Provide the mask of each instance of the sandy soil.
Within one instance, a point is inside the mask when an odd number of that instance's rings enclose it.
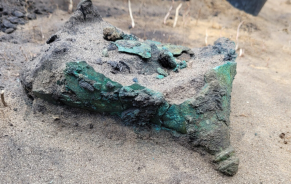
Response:
[[[169,1],[133,1],[132,5],[137,27],[129,30],[130,20],[128,14],[126,1],[111,0],[113,1],[96,0],[95,3],[99,8],[105,20],[123,29],[131,32],[143,38],[185,45],[191,47],[201,47],[205,45],[205,34],[207,29],[208,37],[208,43],[212,44],[220,36],[228,37],[235,40],[237,27],[240,22],[245,21],[240,30],[239,47],[244,50],[244,56],[237,59],[238,65],[236,78],[233,85],[231,123],[231,142],[241,160],[238,173],[233,177],[227,177],[216,172],[208,161],[207,155],[199,154],[182,146],[176,138],[167,131],[157,132],[150,130],[137,130],[132,127],[122,125],[118,119],[106,117],[102,115],[65,107],[51,105],[39,106],[26,97],[19,80],[19,73],[40,50],[46,39],[63,25],[70,15],[62,10],[57,10],[51,15],[41,17],[21,27],[11,35],[0,34],[0,89],[5,89],[5,98],[9,107],[0,106],[0,183],[174,183],[252,183],[291,183],[291,92],[291,69],[291,28],[290,24],[291,20],[290,5],[286,4],[284,0],[269,0],[257,18],[234,9],[225,2],[221,3],[209,0],[191,2],[191,17],[183,28],[182,15],[176,28],[172,28],[173,19],[168,20],[167,26],[162,24],[163,19],[170,5]],[[202,9],[196,26],[199,9]],[[186,3],[181,10],[185,11]]]

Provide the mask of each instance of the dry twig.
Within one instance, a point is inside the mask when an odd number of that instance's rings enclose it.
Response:
[[[174,22],[173,27],[177,27],[176,26],[178,19],[179,15],[179,11],[182,6],[182,3],[180,3],[178,7],[176,9],[176,13]]]
[[[240,28],[244,22],[243,20],[238,26],[237,31],[236,42],[236,46],[235,50],[238,50],[239,46],[239,34]]]
[[[131,4],[130,0],[128,0],[128,3],[130,16],[132,23],[132,28],[136,27],[135,26],[135,25],[132,13]]]
[[[240,49],[239,57],[243,57],[244,55],[244,49]]]
[[[1,94],[1,100],[4,106],[7,107],[8,106],[6,102],[5,103],[4,94],[4,90],[2,90],[0,96]]]
[[[69,12],[71,14],[73,10],[73,1],[71,0],[69,0],[68,10],[68,14]]]
[[[45,38],[45,35],[44,37],[42,26],[40,27],[41,29],[40,28],[42,40],[46,39]]]
[[[208,44],[208,30],[206,29],[205,44],[207,47]]]
[[[169,9],[169,10],[164,19],[164,22],[162,23],[166,24],[166,22],[169,16],[174,4],[174,0],[172,0],[172,4]]]

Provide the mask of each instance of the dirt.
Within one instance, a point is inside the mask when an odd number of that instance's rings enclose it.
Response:
[[[170,1],[132,1],[132,7],[136,24],[135,28],[129,29],[131,23],[127,7],[127,1],[100,1],[93,1],[100,10],[105,21],[143,38],[183,45],[193,48],[205,46],[205,37],[208,32],[208,45],[212,43],[221,36],[227,37],[236,41],[237,26],[244,21],[240,31],[239,48],[244,50],[244,56],[238,58],[238,72],[233,85],[231,123],[231,141],[240,160],[239,172],[233,177],[223,176],[213,169],[206,156],[185,148],[176,137],[165,131],[156,132],[150,129],[137,129],[121,124],[118,119],[107,118],[103,115],[66,107],[52,105],[38,106],[27,97],[19,81],[19,72],[37,56],[47,39],[61,28],[70,16],[65,8],[55,9],[51,15],[38,17],[38,18],[18,27],[16,31],[11,34],[0,33],[0,88],[5,90],[4,96],[8,106],[0,105],[0,178],[2,183],[287,183],[291,182],[291,150],[290,143],[291,96],[290,92],[291,76],[290,72],[291,38],[291,15],[289,11],[291,7],[285,0],[269,0],[257,18],[234,9],[226,2],[219,3],[211,0],[199,1],[192,1],[189,22],[183,27],[183,16],[179,17],[177,27],[173,28],[174,9],[179,5],[177,1],[166,25],[161,24],[171,4]],[[187,11],[185,2],[180,12]]]

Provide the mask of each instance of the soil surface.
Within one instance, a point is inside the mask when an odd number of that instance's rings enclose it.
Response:
[[[223,176],[213,169],[206,155],[197,153],[181,145],[181,141],[169,132],[163,130],[159,132],[149,129],[137,129],[122,124],[119,119],[68,107],[37,103],[28,98],[21,85],[19,75],[24,67],[30,64],[32,59],[38,55],[48,38],[60,29],[69,18],[66,3],[62,1],[50,1],[49,7],[53,7],[52,11],[38,16],[36,20],[28,20],[25,25],[19,25],[12,34],[0,33],[0,90],[5,90],[4,95],[8,108],[0,103],[0,183],[193,183],[291,183],[291,92],[290,58],[291,54],[291,5],[284,0],[269,0],[257,18],[235,9],[225,1],[206,0],[202,1],[191,1],[189,10],[186,2],[183,3],[177,25],[173,28],[175,10],[180,2],[176,1],[165,26],[162,22],[171,4],[171,1],[132,0],[132,9],[136,27],[130,29],[131,24],[127,1],[115,0],[110,1],[94,0],[104,20],[124,30],[142,38],[188,46],[192,48],[205,46],[205,38],[207,33],[207,44],[211,44],[220,37],[228,37],[236,42],[237,26],[243,21],[240,31],[238,53],[242,48],[243,56],[238,58],[237,76],[233,83],[231,123],[231,142],[240,160],[239,172],[233,177]],[[42,1],[34,1],[38,8]],[[182,16],[188,11],[189,16]]]

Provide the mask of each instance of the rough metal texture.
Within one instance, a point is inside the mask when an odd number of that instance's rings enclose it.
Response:
[[[175,131],[187,139],[186,143],[194,148],[201,147],[213,156],[213,163],[219,171],[227,175],[233,175],[237,172],[239,161],[230,143],[229,136],[229,120],[232,83],[236,74],[234,43],[227,39],[221,38],[212,46],[192,50],[186,47],[160,43],[148,40],[143,41],[130,34],[126,34],[109,24],[103,21],[90,0],[84,0],[79,4],[77,9],[62,31],[56,33],[55,39],[51,40],[44,46],[43,51],[33,62],[22,74],[21,80],[28,94],[33,98],[41,98],[55,104],[62,104],[107,114],[119,116],[123,122],[138,126],[153,125]],[[182,54],[189,54],[190,61],[181,61],[177,58]],[[104,47],[107,54],[104,58]]]

